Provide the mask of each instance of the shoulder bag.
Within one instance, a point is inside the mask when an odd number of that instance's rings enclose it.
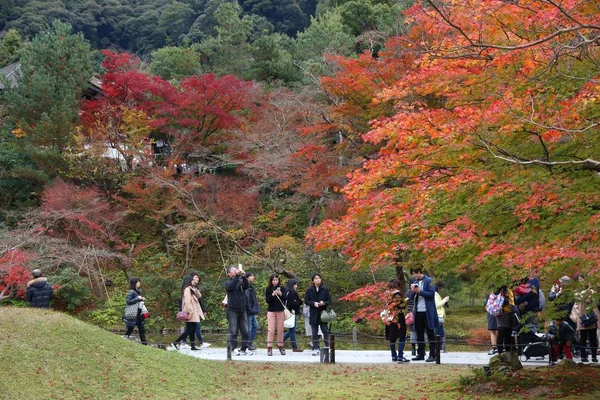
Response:
[[[275,295],[278,299],[284,308],[284,319],[287,320],[294,316],[288,309],[279,296],[275,294]]]
[[[135,304],[127,305],[125,307],[124,314],[124,318],[127,320],[136,320],[138,315],[139,303],[133,303]]]

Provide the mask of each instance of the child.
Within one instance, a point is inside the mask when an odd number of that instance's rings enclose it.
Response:
[[[551,347],[551,362],[555,363],[558,359],[559,354],[563,353],[566,358],[572,360],[571,345],[575,332],[569,324],[562,319],[555,319],[550,324],[548,330],[548,338],[550,339]]]

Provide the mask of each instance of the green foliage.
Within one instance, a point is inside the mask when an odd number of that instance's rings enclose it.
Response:
[[[9,209],[19,207],[27,207],[35,204],[42,189],[49,179],[45,173],[37,169],[31,159],[18,144],[16,139],[8,132],[4,131],[7,127],[0,128],[3,132],[0,136],[0,209]]]
[[[57,298],[66,300],[68,310],[73,310],[89,298],[90,294],[90,290],[87,284],[87,280],[74,271],[74,269],[70,267],[63,267],[53,276],[49,279],[53,284],[59,286],[55,293]]]
[[[276,32],[282,33],[292,37],[296,35],[301,30],[305,29],[308,23],[308,17],[299,6],[296,0],[242,0],[241,5],[246,12],[263,16],[273,24]]]
[[[210,71],[214,72],[219,75],[233,74],[239,77],[244,77],[249,69],[250,59],[250,48],[249,37],[253,29],[252,20],[246,16],[242,16],[242,11],[240,7],[237,3],[221,3],[215,12],[215,17],[218,23],[216,28],[217,36],[208,38],[199,44],[197,48],[202,55],[204,69]],[[231,56],[235,53],[235,57]]]
[[[344,25],[340,13],[333,11],[312,19],[309,27],[304,31],[298,34],[296,55],[302,60],[321,59],[324,54],[329,54],[348,55],[352,54],[352,49],[354,45],[354,37],[344,31]]]
[[[122,323],[122,319],[124,311],[125,304],[124,300],[127,292],[120,291],[116,293],[113,292],[110,298],[104,304],[101,308],[94,310],[90,313],[91,321],[96,325],[106,328],[114,327]]]
[[[301,80],[300,70],[294,65],[292,55],[294,44],[293,40],[286,36],[278,34],[259,37],[252,45],[253,62],[252,67],[252,77],[257,80],[268,81],[280,80],[287,83]]]
[[[22,72],[18,87],[7,91],[5,98],[8,120],[16,126],[13,132],[17,137],[21,137],[20,143],[42,171],[54,176],[65,172],[64,152],[74,143],[75,131],[79,118],[79,104],[81,96],[92,74],[92,68],[90,58],[90,47],[81,34],[72,34],[72,26],[56,21],[47,30],[35,37],[23,51],[21,56]]]
[[[14,62],[18,60],[20,51],[24,46],[23,40],[16,29],[11,29],[6,32],[0,43],[0,68],[6,65]]]
[[[152,53],[152,61],[150,67],[150,71],[153,75],[157,75],[167,80],[179,80],[185,77],[197,74],[201,72],[200,61],[200,55],[194,48],[169,47],[165,47]]]

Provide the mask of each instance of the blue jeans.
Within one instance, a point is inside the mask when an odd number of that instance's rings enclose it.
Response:
[[[289,337],[292,347],[292,349],[298,349],[298,347],[296,339],[296,326],[292,327],[294,328],[288,328],[288,329],[284,336],[284,343]]]
[[[257,316],[255,315],[248,315],[247,320],[248,318],[248,337],[249,343],[253,343],[257,334],[258,327]]]

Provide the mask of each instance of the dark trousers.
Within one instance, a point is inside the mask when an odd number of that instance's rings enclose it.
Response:
[[[184,331],[175,341],[175,343],[179,343],[187,337],[189,337],[189,340],[192,347],[194,347],[195,343],[195,339],[196,327],[197,324],[199,327],[199,323],[195,322],[186,322],[185,330]]]
[[[417,355],[424,357],[425,353],[425,332],[427,332],[429,342],[429,346],[430,356],[435,356],[435,334],[433,329],[430,329],[428,325],[426,312],[417,312],[414,319],[415,328],[417,335],[418,348]]]
[[[227,312],[228,323],[229,323],[228,341],[230,348],[232,351],[237,348],[238,343],[237,339],[238,331],[241,332],[242,346],[240,350],[245,351],[249,344],[248,321],[247,315],[246,311],[242,312],[238,312],[232,311],[228,309]]]
[[[498,331],[497,346],[499,355],[500,353],[514,351],[514,344],[512,336],[512,328],[498,327]]]
[[[598,341],[597,338],[597,329],[584,329],[580,331],[580,340],[579,342],[581,358],[583,360],[588,358],[588,354],[591,350],[591,358],[596,360],[597,356]]]
[[[130,336],[133,331],[134,327],[137,326],[141,343],[145,345],[147,345],[147,341],[146,340],[144,327],[141,319],[138,315],[135,325],[132,325],[127,328],[125,334],[126,336]]]
[[[326,323],[322,323],[319,325],[311,325],[312,337],[312,342],[313,350],[319,350],[319,336],[318,331],[320,326],[321,330],[322,334],[323,334],[324,346],[328,348],[330,343],[329,342],[329,334],[328,327]]]

